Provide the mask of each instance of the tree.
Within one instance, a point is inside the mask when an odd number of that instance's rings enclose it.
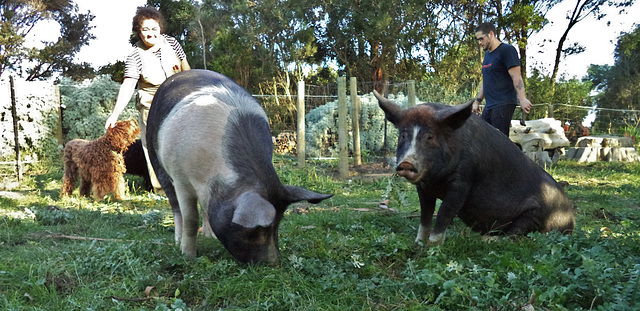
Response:
[[[198,49],[197,44],[189,40],[188,35],[188,26],[196,12],[195,4],[196,0],[147,0],[147,5],[154,7],[161,12],[165,20],[164,33],[175,38],[180,43],[188,57],[189,64],[193,62]],[[135,41],[139,40],[136,36]]]
[[[575,44],[564,50],[564,45],[569,33],[573,28],[577,24],[589,16],[593,16],[598,20],[600,20],[606,16],[602,9],[606,6],[624,9],[632,5],[635,0],[575,0],[575,4],[573,10],[567,14],[568,25],[559,40],[557,45],[555,59],[550,82],[553,89],[559,68],[560,60],[564,53],[569,55],[581,52],[585,49]]]
[[[591,64],[587,71],[587,76],[583,77],[583,81],[587,80],[592,82],[592,89],[596,91],[602,91],[607,86],[609,77],[608,76],[611,69],[611,65],[597,65]]]
[[[113,81],[120,83],[122,83],[124,79],[125,64],[124,61],[118,61],[112,64],[111,63],[103,66],[99,68],[97,74],[100,75],[109,75]]]
[[[208,8],[202,3],[196,5],[196,12],[189,27],[192,30],[190,34],[190,39],[195,42],[199,42],[202,50],[202,66],[206,71],[207,67],[207,53],[210,47],[207,43],[211,40],[207,34],[215,34],[218,28],[216,23],[212,23],[215,19],[213,17],[214,12]]]
[[[626,132],[636,137],[640,135],[638,129],[640,125],[640,115],[637,111],[640,107],[640,24],[632,32],[622,34],[618,39],[614,53],[614,66],[601,66],[591,65],[586,79],[592,79],[598,83],[594,88],[601,91],[595,98],[598,108],[610,108],[627,110],[622,113],[618,111],[599,111],[594,124],[604,131],[616,132],[620,129],[622,133]]]
[[[592,99],[589,95],[592,88],[592,82],[586,80],[580,81],[576,79],[565,80],[561,79],[557,82],[555,91],[551,91],[551,83],[549,83],[550,77],[542,75],[538,69],[534,69],[530,78],[529,76],[527,90],[531,93],[528,96],[531,102],[538,104],[550,104],[554,105],[554,118],[563,121],[570,121],[573,125],[579,120],[583,120],[589,110],[582,108],[578,109],[567,106],[588,107],[592,107]],[[547,117],[548,109],[545,107],[536,106],[530,113],[528,118],[534,119]]]
[[[438,14],[441,10],[441,1],[427,1],[421,0],[407,1],[393,0],[376,2],[366,1],[340,1],[326,2],[316,10],[316,15],[324,17],[316,28],[320,46],[328,47],[325,61],[334,60],[348,76],[357,76],[359,80],[377,82],[391,78],[403,79],[409,76],[417,77],[424,73],[426,64],[437,58],[436,54],[441,51],[436,42],[447,44],[442,38],[438,26],[446,23],[444,14]]]
[[[595,88],[602,91],[597,97],[597,103],[600,108],[610,108],[636,110],[640,108],[640,26],[636,26],[633,32],[622,34],[618,39],[614,53],[614,58],[615,62],[613,66],[603,66],[591,65],[586,78],[595,81]]]
[[[85,63],[79,64],[72,63],[62,69],[62,76],[67,77],[75,81],[80,82],[86,79],[92,79],[96,77],[96,72],[94,68],[89,63],[83,62]]]
[[[25,75],[28,81],[50,77],[54,72],[58,72],[71,67],[74,55],[91,40],[95,38],[89,31],[94,27],[89,24],[95,17],[89,13],[79,13],[77,5],[71,0],[15,0],[0,2],[0,14],[2,19],[0,29],[0,77],[6,70],[15,70]],[[28,48],[24,46],[26,36],[30,34],[36,24],[49,19],[59,24],[61,28],[61,33],[56,42],[44,42],[44,47],[40,49],[36,48]]]
[[[507,42],[516,42],[519,52],[521,60],[521,73],[525,82],[527,81],[527,50],[528,40],[531,35],[540,30],[546,25],[548,21],[545,17],[550,8],[557,4],[560,0],[513,0],[507,2],[507,12],[501,12],[502,5],[500,0],[494,0],[494,6],[497,12],[498,18],[498,25],[505,30],[505,33]]]

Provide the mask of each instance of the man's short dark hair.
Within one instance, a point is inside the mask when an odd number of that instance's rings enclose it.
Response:
[[[496,33],[496,29],[494,25],[493,24],[488,22],[484,22],[476,27],[475,32],[482,32],[483,34],[487,34],[491,32],[494,32],[494,34]]]

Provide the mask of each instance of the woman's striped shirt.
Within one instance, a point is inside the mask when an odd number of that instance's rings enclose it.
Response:
[[[125,68],[124,77],[127,78],[139,79],[142,71],[142,61],[141,57],[137,48],[135,48],[132,53],[128,55],[125,64]],[[163,34],[161,35],[166,39],[167,43],[171,46],[180,60],[183,60],[187,57],[184,51],[176,39],[167,35]],[[160,59],[161,55],[160,49],[153,53]]]

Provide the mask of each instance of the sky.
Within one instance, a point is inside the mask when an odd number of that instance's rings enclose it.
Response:
[[[559,69],[559,77],[564,74],[566,79],[575,78],[581,78],[585,75],[590,64],[603,65],[614,65],[614,49],[621,32],[631,32],[635,27],[636,23],[640,23],[640,0],[636,0],[633,6],[626,10],[628,12],[618,15],[618,9],[607,9],[607,17],[599,21],[592,16],[576,24],[571,30],[563,47],[565,48],[577,42],[586,48],[585,52],[569,56],[562,60]],[[575,0],[569,1],[565,0],[548,12],[546,17],[551,23],[530,38],[527,50],[528,57],[527,61],[529,65],[537,66],[542,69],[543,73],[550,74],[552,70],[558,41],[566,29],[568,22],[566,16],[571,13],[576,2]]]
[[[91,11],[95,17],[92,23],[95,27],[92,31],[96,38],[90,42],[88,46],[83,47],[76,57],[77,61],[90,63],[96,68],[125,59],[132,49],[128,41],[131,33],[131,22],[137,7],[145,4],[147,0],[110,0],[106,1],[88,0],[75,0],[81,12]],[[617,39],[621,32],[629,32],[633,30],[635,23],[640,23],[640,0],[636,0],[634,6],[627,10],[627,14],[617,15],[617,10],[609,10],[609,15],[604,20],[598,21],[591,17],[577,24],[571,31],[564,48],[577,41],[585,47],[586,51],[578,55],[569,56],[561,62],[559,77],[571,78],[575,77],[580,78],[585,75],[590,64],[608,65],[614,65],[613,53]],[[528,49],[528,64],[539,68],[545,73],[551,73],[557,44],[568,23],[565,17],[575,4],[575,0],[565,0],[555,7],[547,14],[550,24],[530,38]],[[39,39],[53,41],[59,34],[59,26],[43,23],[31,33],[37,33]]]
[[[92,32],[96,38],[90,42],[89,46],[84,46],[77,55],[76,59],[82,62],[86,62],[91,63],[95,68],[119,61],[124,61],[133,48],[129,42],[132,26],[132,20],[138,6],[142,6],[146,4],[146,0],[76,0],[81,13],[89,10],[95,17],[92,24],[96,26]]]

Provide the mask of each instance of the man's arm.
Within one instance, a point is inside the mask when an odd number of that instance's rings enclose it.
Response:
[[[525,113],[529,113],[532,106],[531,102],[526,98],[525,89],[524,83],[521,75],[521,71],[520,66],[516,66],[508,69],[508,72],[512,78],[514,87],[517,93],[518,98],[522,109]]]
[[[480,103],[484,98],[483,87],[483,82],[481,82],[480,85],[479,89],[478,94],[472,105],[472,113],[479,115],[480,113],[479,107]]]

